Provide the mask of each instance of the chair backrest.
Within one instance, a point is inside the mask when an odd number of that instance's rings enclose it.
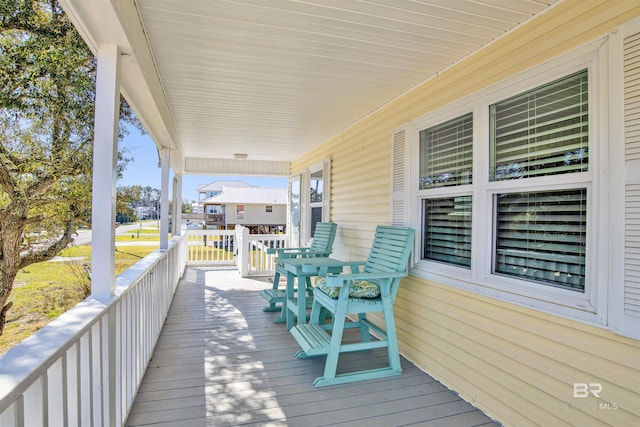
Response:
[[[309,250],[312,252],[331,252],[332,248],[335,238],[337,228],[337,224],[330,222],[318,222],[315,227],[313,240]]]
[[[415,232],[413,229],[407,227],[387,226],[377,226],[375,236],[364,269],[364,273],[387,272],[407,272],[408,263],[413,245]],[[392,297],[394,298],[397,291],[397,285],[392,290]],[[394,285],[399,284],[400,278],[394,280]]]

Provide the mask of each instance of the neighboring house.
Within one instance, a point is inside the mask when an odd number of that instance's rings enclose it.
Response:
[[[199,214],[203,212],[202,210],[202,206],[200,203],[196,202],[192,202],[191,205],[191,213],[195,214]]]
[[[244,188],[255,187],[242,181],[223,181],[219,180],[211,183],[199,186],[197,190],[198,194],[198,201],[201,205],[204,200],[219,194],[221,193],[224,187],[231,188],[231,187]]]
[[[143,206],[139,206],[134,209],[136,213],[136,217],[138,220],[149,219],[153,219],[157,218],[158,212],[154,207]]]
[[[197,190],[198,195],[198,199],[196,203],[194,203],[193,213],[204,213],[204,210],[202,202],[207,199],[221,193],[223,187],[231,187],[248,188],[253,186],[242,181],[234,180],[218,180],[207,184],[200,185]]]
[[[237,225],[242,225],[250,228],[252,233],[273,233],[285,231],[287,211],[287,189],[255,187],[251,186],[245,187],[241,186],[229,187],[223,186],[217,194],[202,201],[204,212],[204,221],[207,229],[233,229]]]

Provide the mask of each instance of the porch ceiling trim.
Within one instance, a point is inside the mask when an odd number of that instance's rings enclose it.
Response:
[[[431,0],[399,2],[391,0],[362,1],[358,0],[270,0],[59,0],[94,53],[101,45],[117,45],[123,53],[121,78],[123,94],[139,117],[159,149],[171,148],[170,167],[177,173],[218,174],[246,173],[288,176],[288,162],[298,159],[395,99],[562,2],[558,0],[458,0],[446,2]],[[252,161],[241,163],[235,161],[235,153],[246,153]]]
[[[200,175],[204,174],[223,175],[254,176],[288,176],[290,173],[290,163],[286,161],[269,161],[241,159],[243,160],[231,159],[207,158],[199,158],[187,157],[185,161],[184,173]]]

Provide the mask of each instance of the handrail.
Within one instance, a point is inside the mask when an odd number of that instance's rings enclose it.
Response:
[[[207,235],[216,234],[216,244],[232,255],[238,248],[232,248],[235,231],[211,233],[190,230],[186,235],[172,238],[168,250],[157,250],[118,276],[115,285],[115,295],[108,301],[100,301],[89,297],[16,346],[0,357],[0,425],[18,427],[36,425],[98,425],[121,426],[126,420],[147,367],[164,322],[176,288],[190,256],[189,235],[197,241]],[[257,235],[245,238],[247,267],[251,274],[266,274],[272,267],[272,261],[266,255],[266,248],[284,245],[286,235]],[[191,246],[201,245],[192,241]]]
[[[56,425],[103,425],[122,426],[125,421],[145,372],[165,319],[177,285],[186,265],[186,238],[174,236],[167,250],[157,250],[117,277],[115,294],[109,301],[101,302],[90,297],[63,314],[48,325],[0,357],[0,426]]]

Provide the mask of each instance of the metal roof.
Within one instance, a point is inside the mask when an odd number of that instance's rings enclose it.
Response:
[[[203,204],[244,204],[287,205],[287,189],[273,188],[249,187],[223,187],[221,193],[204,200]]]

